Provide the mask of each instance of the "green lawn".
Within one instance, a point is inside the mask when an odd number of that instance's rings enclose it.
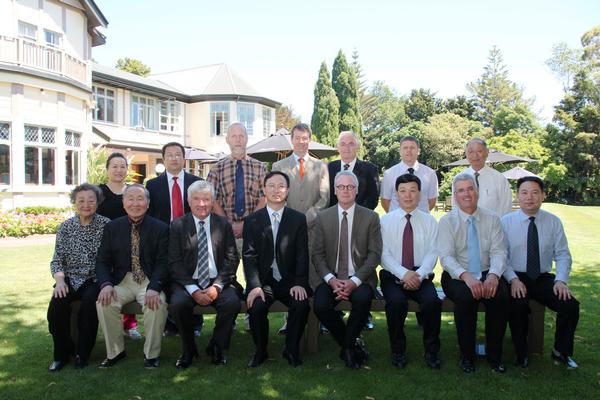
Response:
[[[509,369],[505,375],[495,375],[482,360],[475,374],[466,375],[457,368],[458,350],[452,315],[443,314],[442,335],[442,352],[443,366],[440,371],[430,371],[424,366],[419,330],[411,313],[407,325],[409,365],[403,370],[394,369],[389,362],[389,350],[384,313],[375,313],[376,330],[364,334],[372,359],[361,371],[347,370],[337,356],[338,350],[330,337],[320,337],[320,353],[313,355],[304,354],[304,366],[293,369],[280,356],[284,338],[275,333],[281,322],[281,315],[272,316],[270,352],[272,359],[257,369],[245,368],[253,349],[250,335],[244,332],[241,319],[231,345],[228,365],[217,367],[211,365],[205,355],[186,371],[176,371],[174,364],[180,352],[179,337],[164,339],[161,367],[154,371],[143,370],[142,343],[126,340],[128,358],[111,370],[99,370],[95,365],[106,356],[101,332],[92,355],[92,366],[78,372],[70,365],[56,375],[45,372],[52,358],[52,347],[45,316],[52,283],[48,265],[53,249],[52,245],[0,247],[0,344],[0,399],[70,399],[103,398],[112,399],[212,398],[217,399],[240,398],[256,399],[271,398],[357,399],[430,398],[459,399],[482,398],[486,400],[499,398],[600,399],[600,306],[598,302],[600,285],[600,207],[577,207],[549,204],[544,208],[559,215],[564,221],[574,260],[574,267],[570,284],[581,303],[581,316],[577,334],[575,357],[581,367],[576,371],[569,371],[552,363],[548,354],[552,344],[555,319],[553,313],[547,312],[545,354],[534,357],[528,370],[511,367],[514,354],[508,335],[505,344],[505,360]],[[213,321],[210,317],[198,343],[202,350],[205,346]]]

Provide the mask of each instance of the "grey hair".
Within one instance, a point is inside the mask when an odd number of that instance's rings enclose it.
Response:
[[[347,131],[341,131],[338,137],[337,142],[338,146],[343,135],[351,135],[354,139],[356,142],[358,146],[360,146],[360,142],[358,136],[355,132],[351,130],[347,130]]]
[[[477,143],[483,145],[487,150],[487,144],[485,140],[481,138],[477,137],[474,137],[476,138],[473,138],[468,141],[467,142],[465,146],[465,151],[469,144],[473,143]]]
[[[199,180],[194,182],[189,186],[188,191],[188,202],[192,198],[193,194],[201,192],[209,192],[211,195],[211,197],[214,201],[215,195],[215,190],[212,184],[205,180]]]
[[[452,187],[454,188],[458,182],[463,181],[471,181],[476,191],[478,191],[478,190],[475,178],[473,175],[465,172],[457,174],[453,179],[453,182]]]
[[[75,205],[76,198],[78,193],[85,191],[91,191],[96,195],[97,205],[100,205],[104,199],[104,196],[102,191],[98,186],[85,182],[73,188],[70,194],[70,202]]]
[[[345,176],[349,176],[352,178],[353,182],[357,189],[358,189],[359,184],[357,176],[351,171],[345,170],[344,170],[337,173],[334,179],[334,186],[336,186],[338,181],[340,177]]]
[[[234,123],[230,124],[227,130],[227,135],[228,137],[231,131],[234,127],[240,127],[246,137],[248,136],[246,127],[243,123],[239,122],[232,122]]]
[[[139,188],[143,190],[147,200],[149,204],[150,202],[150,194],[146,187],[141,184],[137,183],[132,183],[134,184],[127,185],[123,191],[122,195],[124,200],[126,196],[127,192],[135,188]]]

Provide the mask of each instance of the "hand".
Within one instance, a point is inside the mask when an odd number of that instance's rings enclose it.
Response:
[[[402,280],[404,289],[413,291],[418,290],[421,284],[421,280],[420,277],[417,272],[413,271],[407,271]]]
[[[202,306],[204,306],[208,305],[212,302],[210,298],[206,293],[206,290],[202,290],[198,289],[192,293],[192,297],[196,303]]]
[[[247,308],[250,309],[256,299],[256,298],[260,297],[263,301],[264,302],[265,301],[265,297],[264,292],[261,287],[256,287],[249,292],[247,296]]]
[[[559,300],[569,300],[572,298],[572,294],[570,290],[564,282],[560,281],[556,281],[554,285],[553,290],[554,294],[558,296]]]
[[[293,286],[290,290],[290,294],[295,300],[300,301],[307,299],[307,293],[304,287],[300,286]]]
[[[496,295],[497,288],[499,281],[499,277],[496,275],[492,273],[488,273],[485,280],[483,284],[483,297],[487,299],[492,298]]]
[[[160,305],[162,301],[160,297],[160,293],[154,290],[150,289],[148,289],[145,294],[145,297],[144,304],[152,310],[157,310]]]
[[[98,296],[98,301],[101,305],[105,307],[109,305],[113,300],[117,301],[117,295],[116,291],[112,285],[107,285],[101,290]]]
[[[243,221],[232,222],[232,227],[234,235],[235,238],[238,239],[242,237],[243,231]]]
[[[64,279],[57,279],[54,288],[53,293],[53,297],[56,298],[62,298],[66,297],[69,291],[68,285],[65,283]]]
[[[464,281],[469,288],[472,294],[473,298],[477,300],[483,298],[483,285],[481,281],[475,278],[468,272],[464,272],[460,275],[460,279]]]
[[[342,281],[337,279],[338,278],[331,278],[328,283],[331,288],[332,288],[334,293],[337,293],[338,291],[343,289],[343,283]]]
[[[511,281],[511,296],[514,298],[525,298],[527,291],[526,287],[522,281],[521,281],[517,278],[516,278]]]
[[[341,290],[337,292],[338,296],[337,295],[336,300],[349,300],[349,298],[354,289],[358,288],[357,287],[356,283],[350,279],[346,279],[348,280],[342,280],[343,286]]]
[[[218,287],[214,285],[210,285],[206,290],[206,294],[210,297],[211,301],[211,302],[216,300],[218,297],[220,293],[220,291]]]

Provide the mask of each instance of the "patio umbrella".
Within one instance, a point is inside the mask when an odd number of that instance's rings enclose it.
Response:
[[[259,141],[247,148],[247,154],[263,162],[271,162],[280,160],[290,155],[293,149],[290,134],[277,133]],[[309,154],[317,158],[329,157],[338,153],[337,149],[314,141],[310,141],[309,146]]]
[[[521,167],[515,167],[507,171],[503,172],[503,174],[507,179],[511,179],[516,180],[523,177],[530,176],[538,176],[533,173]]]
[[[202,150],[193,148],[186,148],[185,153],[185,159],[187,160],[208,161],[215,161],[218,159]]]
[[[486,162],[490,164],[501,163],[510,163],[531,162],[535,162],[538,160],[531,159],[526,157],[522,157],[509,154],[494,149],[490,149]],[[467,158],[444,165],[448,167],[463,166],[469,165]]]

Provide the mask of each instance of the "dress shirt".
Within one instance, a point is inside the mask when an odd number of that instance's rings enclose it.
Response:
[[[437,256],[436,241],[438,233],[438,225],[434,217],[429,214],[422,211],[417,208],[410,213],[411,217],[410,220],[413,231],[413,251],[415,264],[418,268],[416,271],[421,280],[426,279],[433,270],[437,261]],[[401,265],[402,257],[402,245],[403,233],[407,222],[406,213],[401,207],[380,218],[383,247],[381,262],[382,267],[400,279],[403,279],[405,274],[410,270]]]
[[[174,176],[178,178],[177,181],[179,187],[182,198],[183,211],[185,215],[185,210],[184,187],[184,172],[182,168],[178,175],[174,175],[166,171],[167,176],[167,180],[169,189],[169,203],[171,202],[173,186],[175,182],[173,179]],[[172,207],[171,203],[169,207],[171,212],[171,221],[173,220]]]
[[[342,213],[347,211],[348,229],[348,275],[353,282],[358,286],[363,282],[359,278],[354,276],[355,270],[352,259],[352,240],[353,218],[356,204],[354,204],[349,208],[345,211],[339,204],[337,205],[338,211],[338,242],[336,248],[336,266],[335,270],[337,274],[338,269],[339,257],[339,243],[341,235],[341,226],[343,217]],[[336,277],[330,273],[324,276],[325,283],[329,283],[330,279]]]
[[[429,203],[429,199],[433,199],[438,197],[438,181],[437,176],[434,170],[427,166],[417,161],[412,167],[402,161],[385,171],[381,188],[381,197],[390,201],[390,205],[389,212],[400,208],[397,197],[395,185],[396,179],[402,175],[408,173],[408,168],[414,168],[414,174],[421,180],[421,194],[418,208],[426,213],[430,213]]]
[[[299,159],[302,158],[304,159],[304,164],[306,169],[306,164],[308,161],[309,157],[309,153],[308,152],[302,157],[299,156],[295,153],[293,153],[294,158],[299,169]]]
[[[214,259],[212,245],[210,229],[210,214],[204,220],[204,228],[206,233],[208,250],[209,278],[213,279],[217,277],[218,273]],[[186,289],[190,295],[195,291],[200,289],[197,284],[185,285]],[[199,228],[199,223],[201,220],[192,214],[197,232]],[[198,265],[196,268],[192,278],[196,280],[198,279]]]
[[[556,281],[568,282],[572,261],[562,223],[558,217],[546,211],[540,209],[535,216],[535,222],[538,232],[540,252],[540,273],[546,273],[551,272],[553,259],[556,265]],[[527,236],[529,224],[529,216],[521,210],[517,210],[506,215],[501,219],[508,251],[508,257],[507,268],[504,275],[508,282],[517,277],[515,272],[526,272],[527,248]]]
[[[479,175],[478,179],[479,183],[479,193],[478,206],[482,207],[494,212],[501,217],[506,214],[512,211],[512,201],[513,195],[508,180],[503,174],[492,168],[486,165],[478,171]],[[464,172],[475,176],[475,171],[472,167],[468,167]],[[453,197],[453,208],[458,206]]]
[[[344,165],[347,164],[349,165],[349,168],[346,170],[353,172],[353,170],[356,164],[357,160],[357,158],[355,158],[349,163],[345,163],[344,161],[340,159],[340,171],[337,172],[345,171],[344,170]]]
[[[467,245],[468,215],[457,207],[440,219],[437,246],[442,266],[454,279],[460,279],[460,275],[464,272],[468,272],[468,250]],[[478,207],[474,214],[480,247],[481,272],[488,270],[501,278],[506,266],[506,256],[507,252],[500,219],[496,214],[486,209]]]
[[[273,278],[278,281],[281,280],[281,275],[277,263],[276,257],[276,253],[277,245],[276,247],[277,240],[277,236],[273,222],[273,213],[276,212],[279,214],[279,224],[281,224],[282,216],[284,209],[284,207],[278,210],[273,209],[267,206],[266,207],[271,225],[273,236],[273,243],[274,247],[273,256],[273,262],[271,267],[273,271]],[[276,279],[277,275],[280,279]]]

